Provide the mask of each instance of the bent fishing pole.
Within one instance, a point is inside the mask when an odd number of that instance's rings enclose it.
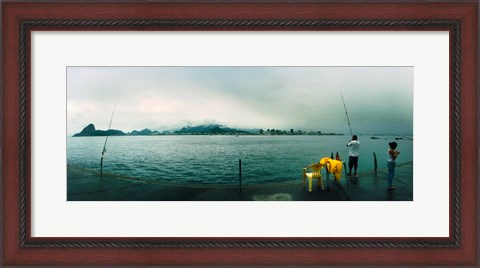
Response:
[[[345,111],[348,124],[351,136],[353,136],[353,132],[352,131],[350,122],[347,110],[344,99],[341,89],[339,89],[340,91],[341,96]]]
[[[112,112],[111,119],[106,133],[106,137],[104,145],[102,152],[100,164],[100,178],[103,179],[103,163],[104,155],[106,151],[106,147],[108,139],[109,133],[108,131],[110,130],[114,114],[116,107],[116,103]]]

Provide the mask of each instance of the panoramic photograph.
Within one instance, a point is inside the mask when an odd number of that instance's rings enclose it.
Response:
[[[368,67],[339,67],[203,66],[181,67],[105,67],[71,66],[66,69],[67,82],[66,86],[67,98],[66,113],[67,201],[413,201],[413,118],[414,68],[408,66]]]

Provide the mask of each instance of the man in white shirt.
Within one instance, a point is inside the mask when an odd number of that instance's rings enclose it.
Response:
[[[349,171],[348,176],[351,176],[352,166],[354,169],[354,177],[358,177],[357,172],[358,165],[359,151],[360,143],[356,135],[353,135],[351,140],[347,145],[347,147],[350,147],[349,156]]]

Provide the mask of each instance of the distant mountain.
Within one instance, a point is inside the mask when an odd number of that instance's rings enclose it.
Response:
[[[93,124],[89,124],[80,132],[73,135],[73,137],[93,136],[121,136],[125,135],[125,133],[119,130],[109,129],[111,130],[96,130],[94,125]]]
[[[134,130],[131,132],[127,134],[130,135],[141,135],[145,136],[152,135],[158,135],[161,133],[157,131],[153,131],[147,128],[144,129],[140,131]]]
[[[134,136],[170,135],[342,135],[344,134],[328,133],[323,133],[320,131],[313,131],[307,132],[299,130],[293,131],[293,129],[289,130],[269,129],[265,130],[257,128],[245,129],[240,129],[232,128],[219,124],[213,123],[211,124],[206,124],[194,126],[189,125],[178,129],[160,131],[158,130],[151,130],[146,128],[140,131],[136,130],[126,133],[119,130],[115,130],[111,129],[106,131],[104,130],[96,130],[94,124],[89,124],[80,132],[72,136],[74,137],[91,136],[121,136],[125,135]]]
[[[93,134],[96,130],[94,125],[92,124],[90,124],[86,126],[81,132],[74,135],[73,135],[74,137],[81,136],[89,136]]]
[[[180,129],[181,130],[174,131],[174,134],[187,135],[219,135],[217,134],[226,135],[245,134],[249,134],[251,133],[245,131],[227,127],[222,125],[216,124],[210,124],[206,125],[192,126],[187,126]]]

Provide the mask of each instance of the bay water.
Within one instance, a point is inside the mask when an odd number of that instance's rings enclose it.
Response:
[[[105,154],[103,165],[103,171],[107,173],[135,178],[157,180],[174,183],[238,184],[239,172],[239,159],[242,159],[242,180],[245,184],[276,182],[302,179],[303,168],[318,161],[324,157],[329,157],[337,151],[342,161],[348,162],[348,154],[349,148],[345,146],[350,141],[350,136],[292,136],[244,135],[236,136],[180,135],[176,136],[161,135],[157,136],[108,136],[107,150]],[[67,165],[100,172],[100,159],[106,137],[67,137]],[[360,145],[359,172],[374,170],[374,162],[373,153],[376,153],[379,168],[385,168],[387,155],[388,143],[395,140],[396,136],[378,136],[378,139],[371,139],[371,136],[359,136]],[[413,141],[409,139],[398,139],[398,149],[401,153],[397,159],[399,164],[413,161]]]

